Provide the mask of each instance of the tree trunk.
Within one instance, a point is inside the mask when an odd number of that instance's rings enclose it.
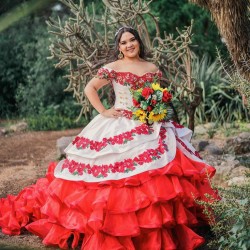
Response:
[[[222,37],[225,42],[232,59],[237,69],[242,76],[248,81],[250,81],[250,58],[249,60],[250,52],[250,20],[248,14],[249,10],[250,2],[249,0],[188,0],[191,2],[199,5],[206,8],[210,11]]]
[[[189,117],[189,121],[188,128],[192,130],[193,131],[194,131],[195,123],[194,119],[195,121],[195,112],[196,108],[194,109],[190,108],[188,113]]]

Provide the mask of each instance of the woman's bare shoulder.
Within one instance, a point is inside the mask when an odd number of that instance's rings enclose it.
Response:
[[[157,66],[154,64],[150,62],[146,61],[145,62],[145,68],[147,68],[147,71],[150,72],[157,72],[159,70]]]
[[[119,67],[119,61],[116,61],[109,63],[104,66],[105,67],[110,69],[117,70]]]

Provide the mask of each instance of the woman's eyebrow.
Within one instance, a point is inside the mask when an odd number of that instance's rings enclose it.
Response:
[[[136,39],[135,38],[134,36],[128,39],[130,42],[132,39]],[[121,43],[126,42],[126,40],[122,40],[122,41],[119,42]]]

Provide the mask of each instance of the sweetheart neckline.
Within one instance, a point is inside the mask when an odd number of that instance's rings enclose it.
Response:
[[[156,72],[146,72],[142,75],[139,75],[132,72],[126,71],[117,71],[113,69],[106,67],[102,67],[108,69],[110,71],[114,71],[116,73],[131,74],[137,77],[142,77],[148,74],[156,74],[160,73],[160,72],[159,68]]]

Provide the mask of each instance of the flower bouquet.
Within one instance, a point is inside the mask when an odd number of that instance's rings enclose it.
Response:
[[[133,114],[132,119],[136,120],[140,120],[141,122],[146,123],[150,125],[156,122],[168,120],[172,117],[173,111],[170,105],[171,99],[172,101],[172,96],[168,89],[160,87],[159,83],[153,83],[147,82],[144,87],[136,90],[132,90],[133,102],[134,106],[131,109]]]

